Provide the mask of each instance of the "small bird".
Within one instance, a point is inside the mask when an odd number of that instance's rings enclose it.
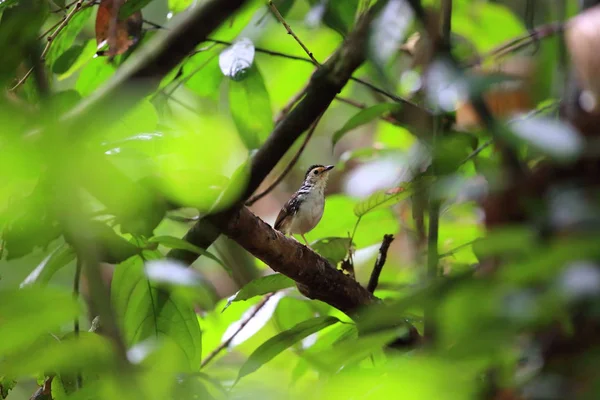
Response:
[[[304,234],[310,231],[318,224],[322,217],[324,209],[325,199],[324,190],[327,183],[329,172],[335,166],[312,165],[307,171],[302,185],[300,188],[283,207],[279,213],[273,227],[286,235],[293,234],[300,234],[308,246],[308,242],[304,236]]]

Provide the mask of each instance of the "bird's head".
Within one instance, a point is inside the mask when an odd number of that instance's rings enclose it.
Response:
[[[304,183],[313,186],[320,186],[324,187],[327,181],[330,172],[334,167],[334,165],[322,166],[324,165],[313,165],[309,167],[306,173]]]

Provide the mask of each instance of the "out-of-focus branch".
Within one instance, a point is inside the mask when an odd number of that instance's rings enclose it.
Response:
[[[367,289],[370,293],[374,293],[374,292],[378,285],[379,277],[385,264],[389,247],[391,243],[394,239],[394,236],[390,234],[386,234],[380,247],[378,256],[368,284]]]

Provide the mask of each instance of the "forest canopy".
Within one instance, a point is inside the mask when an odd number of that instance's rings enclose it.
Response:
[[[600,340],[599,186],[600,66],[600,7],[595,0],[74,0],[0,0],[0,151],[0,399],[307,399],[587,399],[600,397],[600,377],[596,370]],[[292,218],[315,218],[304,231],[285,231]]]

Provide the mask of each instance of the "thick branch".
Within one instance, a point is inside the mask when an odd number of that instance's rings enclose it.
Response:
[[[217,225],[221,232],[234,240],[252,254],[270,266],[273,270],[281,273],[295,280],[299,286],[302,293],[310,298],[321,300],[347,313],[354,311],[359,307],[373,302],[376,298],[358,283],[333,267],[327,260],[294,239],[286,237],[256,216],[248,208],[244,207],[231,213],[227,219],[223,219]]]

